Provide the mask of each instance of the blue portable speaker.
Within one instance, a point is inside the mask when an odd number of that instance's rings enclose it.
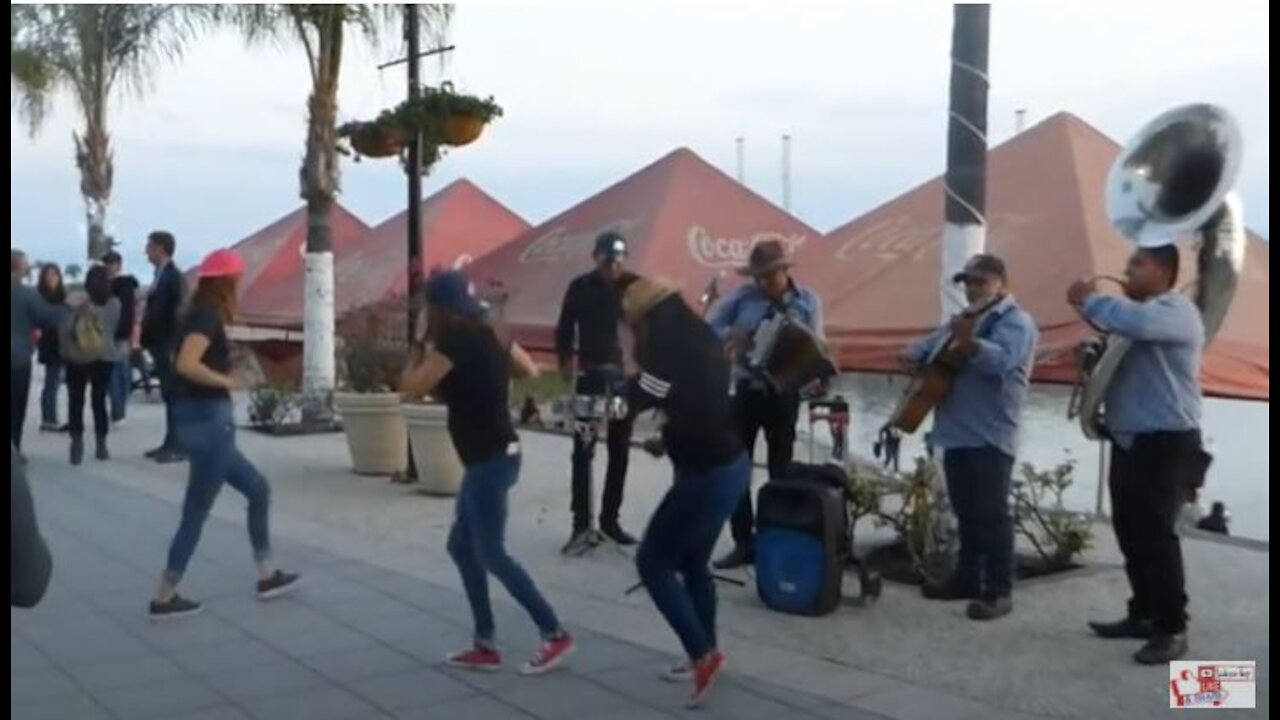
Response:
[[[756,575],[758,595],[767,607],[785,613],[815,616],[828,614],[839,605],[842,594],[847,519],[842,485],[833,473],[843,473],[837,467],[794,464],[786,477],[769,482],[760,489],[758,496],[756,555]]]

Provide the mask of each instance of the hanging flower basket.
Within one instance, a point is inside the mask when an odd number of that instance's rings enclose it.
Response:
[[[375,158],[395,157],[401,153],[407,142],[406,138],[390,123],[382,121],[351,123],[343,128],[349,130],[345,135],[349,140],[353,150],[360,156]]]
[[[502,110],[494,101],[492,97],[484,98],[457,93],[451,83],[445,82],[439,88],[424,86],[416,97],[407,100],[389,112],[395,124],[410,136],[415,132],[421,132],[426,144],[457,146],[469,145],[481,136],[485,125],[502,114]]]
[[[482,135],[485,125],[502,115],[502,110],[491,97],[483,98],[457,93],[451,84],[447,82],[438,87],[423,86],[418,95],[382,112],[374,121],[348,123],[338,128],[338,135],[348,141],[357,155],[372,157],[388,157],[400,155],[411,138],[419,136],[422,140],[424,174],[439,159],[441,146],[461,147],[472,143]]]
[[[448,117],[443,126],[442,139],[445,144],[456,147],[468,145],[478,139],[482,133],[485,125],[485,120],[479,116],[455,114]]]

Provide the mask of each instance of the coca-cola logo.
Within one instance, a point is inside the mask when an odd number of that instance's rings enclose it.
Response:
[[[520,264],[558,264],[569,258],[575,261],[582,261],[590,257],[596,237],[605,232],[610,231],[617,232],[630,240],[641,222],[640,217],[609,222],[592,230],[573,232],[562,226],[553,229],[536,239],[526,247],[519,257]]]
[[[689,229],[687,237],[689,251],[694,260],[705,266],[713,268],[738,267],[746,265],[752,250],[759,243],[769,241],[779,241],[789,254],[793,254],[808,239],[802,234],[787,234],[770,231],[756,233],[748,238],[715,237],[703,227],[695,225]]]
[[[895,261],[901,259],[913,262],[923,261],[931,248],[937,247],[941,240],[943,226],[939,223],[921,223],[908,216],[878,222],[860,231],[840,244],[833,256],[841,262],[857,262],[872,258],[884,261]],[[1008,247],[1017,240],[1024,227],[1033,222],[1029,216],[1012,213],[996,213],[989,217],[989,223],[986,234],[987,243],[992,246]]]
[[[915,261],[922,259],[928,246],[936,244],[941,235],[941,227],[936,225],[926,227],[914,222],[909,218],[902,217],[876,223],[843,242],[835,253],[836,259],[848,263],[858,258],[871,257],[887,261],[905,258]]]

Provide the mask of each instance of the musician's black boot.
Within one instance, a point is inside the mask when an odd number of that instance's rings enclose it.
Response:
[[[967,608],[966,614],[969,619],[980,621],[988,621],[997,619],[1011,613],[1013,608],[1011,597],[1006,595],[972,601]]]
[[[1151,620],[1126,617],[1116,622],[1103,622],[1089,621],[1088,626],[1098,637],[1108,639],[1150,639],[1153,634],[1153,624]]]
[[[1176,634],[1154,634],[1145,646],[1134,655],[1135,661],[1143,665],[1162,665],[1186,656],[1188,649],[1187,634],[1185,632]]]
[[[563,547],[561,551],[563,555],[574,557],[579,556],[591,549],[595,544],[595,534],[590,528],[584,529],[575,528],[569,540]]]
[[[736,545],[732,551],[723,557],[713,563],[713,568],[721,570],[728,570],[753,565],[754,563],[754,552],[751,550],[740,545]]]
[[[603,536],[609,540],[620,546],[632,546],[637,544],[637,540],[623,529],[617,521],[607,522],[602,521],[600,527],[600,531]]]
[[[965,582],[953,576],[950,580],[942,583],[924,583],[921,587],[923,598],[941,601],[974,600],[980,599],[980,594],[976,584]]]

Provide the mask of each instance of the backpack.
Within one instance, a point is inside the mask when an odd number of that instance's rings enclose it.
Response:
[[[111,345],[102,326],[101,315],[91,302],[85,302],[74,310],[69,325],[65,327],[61,342],[61,353],[66,361],[77,364],[84,364],[108,358]]]

